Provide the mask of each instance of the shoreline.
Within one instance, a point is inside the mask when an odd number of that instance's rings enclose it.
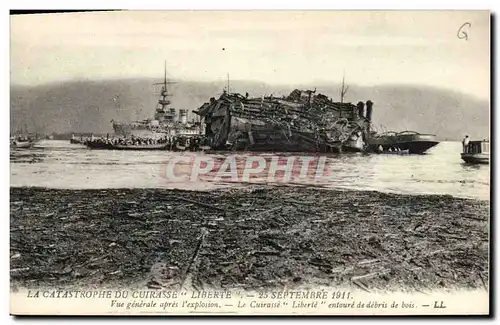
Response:
[[[11,287],[38,288],[42,287],[131,286],[154,289],[173,289],[187,286],[201,288],[288,288],[304,286],[360,286],[375,290],[431,290],[478,289],[488,287],[489,201],[453,197],[449,195],[415,195],[339,189],[257,185],[253,187],[196,191],[168,189],[104,189],[64,190],[30,187],[10,187]]]
[[[346,186],[336,186],[334,187],[310,184],[292,183],[286,183],[282,184],[276,183],[239,182],[235,183],[227,182],[219,182],[216,186],[209,188],[203,188],[191,189],[176,187],[136,187],[130,188],[126,187],[76,188],[68,188],[40,186],[10,185],[9,189],[21,189],[25,188],[32,189],[63,191],[95,191],[118,190],[146,190],[169,191],[194,192],[217,192],[241,190],[246,190],[258,188],[280,188],[301,189],[305,188],[315,190],[323,191],[346,192],[359,192],[374,193],[415,197],[424,196],[441,196],[464,200],[470,200],[490,203],[491,199],[491,194],[488,198],[454,195],[447,193],[432,193],[428,192],[414,193],[406,193],[395,190],[367,189],[359,189]]]

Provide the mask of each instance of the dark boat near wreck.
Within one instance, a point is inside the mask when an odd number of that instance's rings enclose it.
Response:
[[[141,150],[145,151],[150,150],[159,150],[182,151],[188,151],[186,150],[194,151],[198,145],[198,141],[197,138],[182,137],[179,137],[169,140],[167,138],[155,141],[139,141],[135,142],[123,141],[118,141],[115,139],[90,139],[84,142],[86,146],[91,149],[114,150]]]
[[[468,144],[466,152],[461,153],[461,159],[465,162],[471,164],[489,164],[489,140],[483,140],[481,141],[472,141]]]
[[[169,144],[165,143],[155,144],[118,144],[102,142],[94,141],[89,141],[85,144],[91,149],[117,150],[168,150]]]
[[[372,151],[380,152],[381,147],[383,152],[389,151],[389,149],[393,150],[395,148],[402,151],[407,151],[411,154],[420,154],[424,153],[431,148],[440,143],[436,140],[436,136],[432,134],[423,134],[412,131],[404,131],[399,133],[393,132],[388,132],[372,136],[368,140],[369,146]]]
[[[111,149],[116,150],[167,150],[168,144],[142,144],[138,145],[128,144],[112,144],[112,145]]]

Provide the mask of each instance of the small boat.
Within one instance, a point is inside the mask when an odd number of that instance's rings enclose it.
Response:
[[[11,135],[10,140],[10,147],[13,148],[22,148],[24,149],[33,147],[35,143],[37,143],[40,139],[38,133],[33,134],[28,132],[27,126],[25,126],[25,129],[17,132],[13,135]]]
[[[16,139],[11,142],[11,147],[14,148],[29,148],[33,147],[34,144],[35,143],[29,140],[20,140]]]
[[[112,145],[113,144],[100,141],[87,140],[85,143],[86,146],[91,149],[112,149]]]
[[[99,141],[86,141],[85,143],[88,148],[94,149],[117,150],[167,150],[169,146],[167,143],[147,144],[118,144],[110,143]]]
[[[164,143],[160,144],[113,144],[111,145],[111,149],[116,150],[167,150],[168,146],[168,144]]]
[[[35,144],[35,140],[29,137],[25,136],[15,136],[10,138],[10,147],[13,148],[31,148]]]
[[[489,164],[489,148],[490,150],[489,140],[480,140],[476,141],[470,141],[466,149],[461,154],[461,159],[467,163],[474,164]]]
[[[380,146],[382,147],[384,152],[389,150],[389,148],[396,148],[400,151],[407,151],[411,154],[420,154],[424,153],[431,148],[440,143],[436,140],[436,136],[432,134],[423,134],[412,131],[404,131],[399,133],[393,132],[389,132],[372,136],[368,141],[370,148],[375,151],[378,151]]]

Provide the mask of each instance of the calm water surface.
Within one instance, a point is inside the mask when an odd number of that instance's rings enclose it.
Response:
[[[177,162],[175,166],[175,175],[190,175],[191,169],[189,160],[196,156],[203,157],[208,156],[221,163],[231,153],[206,154],[202,153],[181,153],[162,151],[121,151],[91,150],[81,145],[70,144],[69,141],[56,141],[44,140],[31,149],[12,149],[10,154],[11,186],[34,186],[70,189],[124,188],[173,188],[197,190],[205,190],[222,187],[247,185],[241,178],[234,180],[227,179],[222,181],[213,177],[215,173],[205,175],[192,181],[188,179],[182,181],[166,178],[166,165],[183,155],[184,162]],[[318,180],[310,178],[298,180],[294,178],[290,184],[304,185],[312,184],[330,188],[341,188],[371,190],[411,194],[448,194],[454,196],[489,200],[489,165],[467,165],[460,158],[461,146],[460,142],[442,142],[424,155],[406,155],[348,154],[328,156],[326,162],[330,177]],[[251,183],[266,183],[268,174],[265,170],[251,179]],[[238,170],[242,168],[249,153],[239,153],[235,156]],[[257,154],[269,162],[274,154]],[[276,154],[285,159],[293,154]]]

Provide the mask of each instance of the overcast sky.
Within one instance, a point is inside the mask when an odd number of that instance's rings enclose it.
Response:
[[[127,12],[76,13],[11,16],[11,83],[31,85],[73,79],[95,79],[141,77],[163,78],[163,60],[167,60],[168,77],[180,80],[222,80],[229,72],[231,79],[252,80],[284,84],[291,83],[340,82],[344,71],[349,84],[369,85],[403,83],[408,84],[422,84],[454,89],[488,100],[490,87],[489,13],[484,11],[422,12],[368,12],[289,11],[277,12],[198,12],[135,11]],[[457,38],[458,29],[466,22],[471,22],[465,29],[469,40]]]

